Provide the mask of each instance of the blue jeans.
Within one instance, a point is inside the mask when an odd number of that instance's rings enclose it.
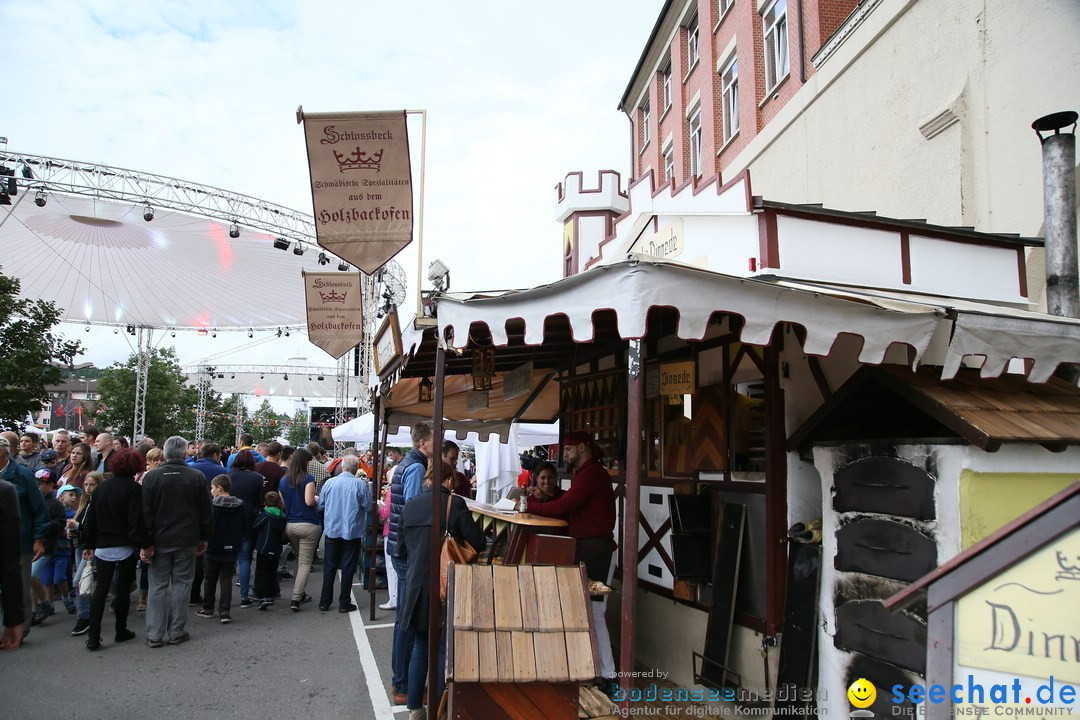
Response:
[[[428,647],[429,633],[416,631],[409,665],[407,706],[410,710],[417,709],[422,706],[423,693],[427,679],[428,669]],[[438,706],[445,688],[445,660],[446,642],[445,633],[440,633],[438,652],[439,657],[437,675],[438,691],[435,696],[435,705]]]
[[[405,603],[406,578],[408,565],[407,560],[391,556],[392,565],[398,574],[398,602],[395,614],[395,623],[393,635],[392,660],[392,683],[393,691],[397,693],[407,692],[409,667],[413,649],[415,631],[405,628],[402,616]]]
[[[331,607],[336,571],[340,569],[341,573],[341,584],[338,603],[339,609],[344,609],[352,604],[352,584],[356,571],[361,541],[357,539],[349,539],[325,537],[324,544],[324,555],[323,578],[319,607],[324,609]]]
[[[242,599],[249,597],[249,589],[251,574],[252,558],[252,554],[254,547],[255,536],[249,532],[245,532],[241,544],[241,548],[237,560],[237,572],[239,583],[240,595]]]

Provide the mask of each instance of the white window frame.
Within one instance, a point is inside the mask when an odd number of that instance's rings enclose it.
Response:
[[[738,83],[738,71],[737,56],[733,56],[720,72],[722,93],[721,94],[723,122],[723,142],[726,143],[739,132],[739,106]]]
[[[700,30],[698,17],[695,13],[695,15],[686,26],[688,35],[687,38],[687,62],[688,74],[698,63],[700,56],[699,34]]]
[[[702,159],[703,161],[703,150],[702,146],[703,140],[701,110],[700,104],[698,107],[694,108],[688,117],[688,130],[691,177],[701,177],[703,174]]]
[[[672,101],[671,70],[671,67],[669,64],[662,74],[662,86],[661,91],[663,108],[662,112],[666,112],[671,107]]]
[[[762,15],[764,47],[765,77],[766,92],[771,92],[789,73],[789,64],[787,6],[787,0],[775,0],[766,7]]]
[[[718,18],[722,19],[734,4],[735,0],[718,0]]]
[[[674,163],[673,146],[670,145],[665,148],[663,152],[664,172],[664,176],[663,180],[664,184],[670,184],[674,176]]]
[[[651,111],[650,104],[647,100],[641,107],[642,135],[642,148],[645,148],[649,143],[651,138],[650,131]]]

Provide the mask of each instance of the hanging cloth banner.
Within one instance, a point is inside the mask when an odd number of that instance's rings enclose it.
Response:
[[[319,245],[371,275],[412,241],[412,181],[405,111],[354,113],[304,113],[302,107],[297,109],[297,121],[304,123],[317,240]]]
[[[339,358],[362,340],[363,327],[361,277],[359,273],[303,273],[305,287],[307,314],[307,329],[309,340],[335,358]]]

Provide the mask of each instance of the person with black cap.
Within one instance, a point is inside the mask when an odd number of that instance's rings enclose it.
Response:
[[[563,453],[567,468],[575,470],[571,488],[558,498],[544,502],[530,494],[527,503],[527,511],[533,514],[567,520],[569,535],[576,540],[575,563],[584,563],[589,580],[609,584],[614,550],[615,499],[610,475],[600,462],[604,454],[588,434],[583,432],[568,432],[563,439]],[[596,623],[600,660],[600,674],[605,680],[605,690],[610,691],[610,682],[615,676],[614,662],[604,614],[606,599],[605,595],[602,600],[590,603]]]

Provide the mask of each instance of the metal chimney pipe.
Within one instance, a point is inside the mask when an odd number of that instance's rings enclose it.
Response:
[[[1048,312],[1058,316],[1080,318],[1080,273],[1078,267],[1075,136],[1078,114],[1072,110],[1044,116],[1031,124],[1042,144],[1046,270],[1046,293]]]

